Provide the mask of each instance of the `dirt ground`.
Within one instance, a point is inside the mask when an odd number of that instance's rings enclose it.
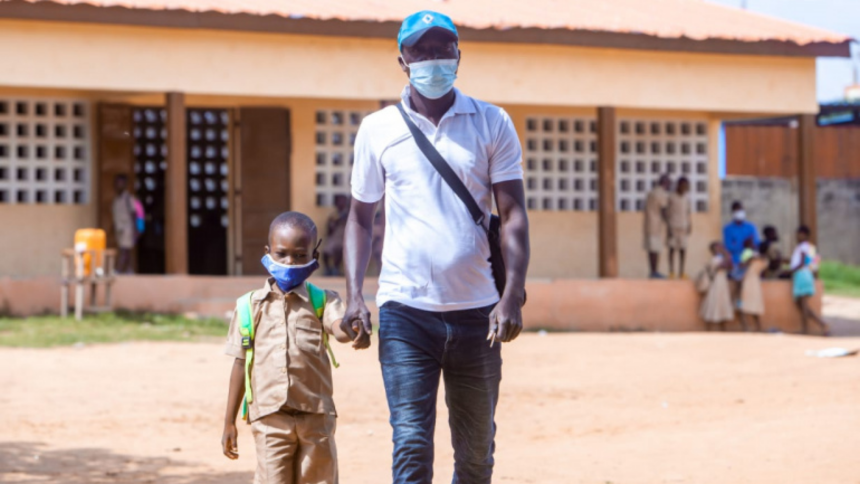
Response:
[[[807,356],[805,351],[836,346],[860,349],[860,337],[825,338],[782,335],[697,333],[676,334],[529,334],[505,347],[503,388],[499,407],[495,483],[575,483],[771,483],[860,484],[860,357],[821,359]],[[250,482],[255,461],[249,428],[240,426],[240,460],[233,462],[221,456],[220,439],[230,359],[221,355],[221,344],[213,343],[135,343],[40,350],[0,350],[0,482],[212,484]],[[338,347],[342,367],[335,371],[335,397],[340,416],[337,435],[342,484],[383,484],[390,481],[390,430],[376,354]],[[444,404],[440,399],[435,483],[451,482],[452,461]]]

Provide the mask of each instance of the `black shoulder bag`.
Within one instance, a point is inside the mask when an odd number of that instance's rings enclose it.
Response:
[[[467,188],[443,157],[409,117],[399,102],[397,106],[418,147],[444,180],[464,204],[470,213],[476,225],[480,226],[487,235],[491,254],[489,260],[496,288],[501,298],[506,285],[506,271],[501,249],[501,222],[498,216],[491,214],[488,227],[485,223],[485,215]]]

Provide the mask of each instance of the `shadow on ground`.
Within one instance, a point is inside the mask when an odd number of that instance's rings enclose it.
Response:
[[[856,319],[841,317],[831,317],[833,316],[825,318],[831,328],[831,334],[835,337],[856,337],[860,336],[860,319]]]
[[[102,449],[79,449],[45,450],[43,443],[0,443],[0,483],[42,483],[84,484],[121,483],[183,484],[222,484],[253,481],[253,473],[247,472],[214,473],[208,472],[194,472],[195,466],[165,457],[140,457],[118,454]]]

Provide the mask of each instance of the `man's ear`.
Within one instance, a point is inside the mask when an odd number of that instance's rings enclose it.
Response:
[[[268,245],[267,245],[265,246],[264,247],[264,254],[268,254],[270,253],[270,249]]]
[[[398,62],[403,72],[409,74],[409,70],[408,66],[405,61],[402,56],[398,56]]]

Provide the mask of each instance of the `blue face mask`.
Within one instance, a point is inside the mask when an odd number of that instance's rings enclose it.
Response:
[[[277,284],[284,292],[288,292],[303,283],[313,272],[319,268],[319,262],[315,259],[309,263],[302,265],[287,265],[279,263],[273,260],[269,254],[266,254],[261,261],[263,265],[275,280]]]
[[[415,62],[406,66],[410,69],[410,83],[420,94],[429,99],[436,99],[440,98],[452,90],[454,82],[457,77],[456,72],[458,68],[459,59],[437,59],[427,61]]]

